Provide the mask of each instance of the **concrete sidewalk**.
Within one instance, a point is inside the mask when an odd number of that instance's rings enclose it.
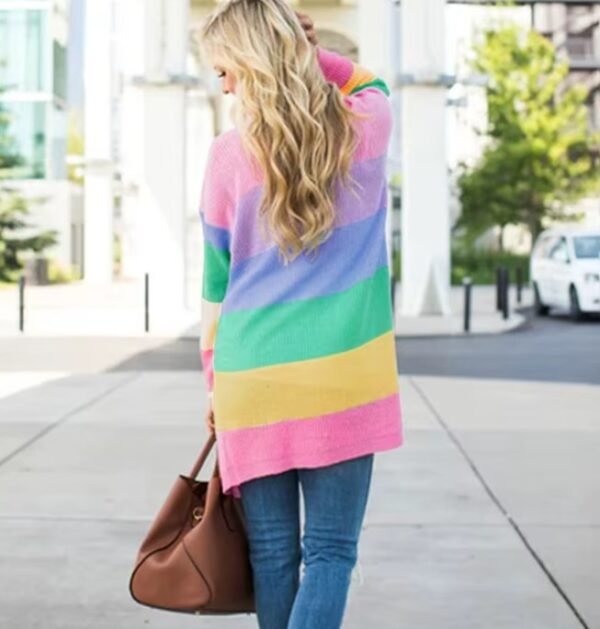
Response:
[[[79,336],[175,338],[180,337],[200,337],[200,302],[190,309],[174,312],[157,312],[151,309],[149,313],[150,334],[145,333],[144,285],[138,281],[122,281],[103,286],[94,286],[79,282],[62,285],[26,287],[24,327],[26,336],[66,337]],[[525,318],[517,309],[531,305],[531,291],[527,288],[523,289],[521,305],[516,303],[516,288],[511,286],[509,316],[505,321],[495,306],[495,285],[475,285],[472,290],[472,313],[470,334],[502,333],[524,324]],[[444,316],[404,316],[401,311],[402,301],[400,284],[395,289],[395,327],[397,336],[424,336],[463,335],[464,288],[458,286],[452,287],[450,293],[451,314]],[[17,286],[0,289],[0,338],[21,336],[19,329],[19,303]]]
[[[600,484],[597,465],[600,455],[599,388],[586,385],[401,375],[400,382],[407,438],[404,447],[377,456],[359,563],[353,579],[345,626],[349,629],[571,629],[600,627]],[[253,617],[199,618],[142,608],[131,600],[126,586],[138,545],[177,474],[187,471],[205,437],[202,374],[191,370],[146,371],[132,356],[120,356],[115,371],[49,372],[21,364],[21,371],[0,372],[0,627],[8,629],[182,629],[195,627],[244,629],[256,626]]]

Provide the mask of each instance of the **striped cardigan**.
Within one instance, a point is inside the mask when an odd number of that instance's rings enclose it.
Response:
[[[204,243],[200,353],[206,386],[213,399],[219,463],[224,493],[239,496],[241,482],[298,467],[317,467],[401,446],[403,437],[390,292],[390,279],[385,229],[387,206],[386,155],[393,124],[388,86],[381,78],[337,53],[318,47],[317,56],[325,78],[339,87],[349,108],[370,114],[369,118],[357,122],[361,139],[352,166],[352,175],[362,186],[358,197],[342,187],[337,188],[335,229],[314,258],[301,255],[285,267],[279,260],[274,242],[264,240],[258,224],[258,208],[263,184],[243,152],[237,128],[221,134],[211,144],[202,189],[200,208]]]

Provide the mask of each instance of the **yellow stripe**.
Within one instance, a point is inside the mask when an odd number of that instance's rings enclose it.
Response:
[[[347,94],[360,85],[370,82],[376,78],[376,75],[369,70],[359,65],[354,64],[354,71],[346,83],[341,89],[342,93]]]
[[[285,419],[313,417],[368,403],[392,394],[398,391],[398,383],[394,332],[390,331],[355,349],[331,356],[236,372],[215,372],[214,391],[215,424],[219,430],[225,430],[271,424]]]
[[[211,302],[203,298],[202,297],[201,306],[201,321],[200,342],[200,346],[202,350],[214,349],[214,345],[216,333],[221,311],[222,302]]]

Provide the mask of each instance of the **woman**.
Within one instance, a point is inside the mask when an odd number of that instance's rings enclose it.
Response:
[[[218,136],[210,147],[200,206],[204,240],[201,354],[210,403],[206,421],[215,432],[223,492],[240,498],[246,516],[259,626],[263,629],[334,629],[341,626],[370,485],[374,453],[395,448],[403,443],[385,230],[387,200],[386,155],[393,121],[386,82],[349,59],[318,46],[310,19],[293,11],[284,0],[234,0],[222,2],[202,26],[202,51],[222,80],[223,92],[236,95],[235,128]],[[300,540],[300,487],[304,498],[305,526]],[[301,559],[305,570],[300,580]]]

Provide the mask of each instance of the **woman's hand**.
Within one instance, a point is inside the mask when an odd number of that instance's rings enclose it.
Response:
[[[211,398],[209,398],[209,403],[205,419],[209,432],[209,433],[214,434],[215,430],[214,411]]]
[[[295,11],[296,14],[305,32],[307,37],[311,44],[316,45],[318,44],[316,33],[312,19],[306,14]]]

